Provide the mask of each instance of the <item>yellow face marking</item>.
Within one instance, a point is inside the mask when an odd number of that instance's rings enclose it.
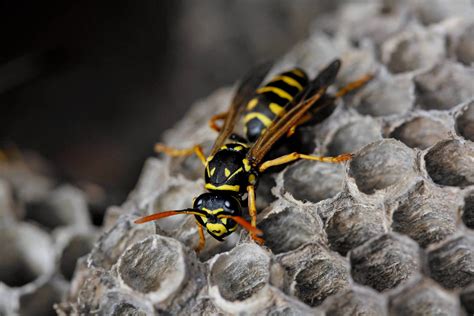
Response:
[[[258,93],[272,92],[276,94],[280,97],[288,100],[291,101],[293,97],[287,92],[279,88],[274,87],[270,87],[266,86],[258,89],[255,91]]]
[[[202,208],[205,212],[206,210],[206,213],[214,215],[224,211],[224,209],[223,208],[219,208],[214,210],[211,210],[206,208]]]
[[[286,112],[284,108],[281,106],[275,103],[270,103],[269,107],[271,111],[271,112],[277,116],[281,116],[282,115]]]
[[[251,167],[248,160],[247,159],[243,159],[242,161],[246,172],[250,171]]]
[[[225,226],[221,223],[207,223],[206,225],[206,229],[210,232],[217,236],[220,236],[227,232],[227,230]]]
[[[248,102],[247,106],[247,110],[251,110],[255,108],[256,107],[258,103],[258,99],[256,98],[254,98]]]
[[[253,112],[248,114],[244,116],[244,121],[245,125],[247,123],[251,120],[255,118],[256,118],[262,122],[266,127],[268,127],[272,124],[272,120],[268,118],[268,117],[261,113],[255,112]]]
[[[226,225],[227,225],[227,218],[222,218],[220,219],[223,224]]]
[[[293,69],[291,72],[300,77],[304,78],[307,76],[299,69]]]
[[[214,158],[214,157],[215,156],[210,156],[206,159],[208,163],[209,162]]]
[[[250,174],[248,180],[250,184],[255,184],[256,182],[256,178],[254,174]]]
[[[243,146],[237,146],[233,149],[236,151],[241,151],[243,148]]]
[[[277,76],[270,81],[273,82],[281,80],[290,85],[296,88],[300,91],[303,90],[303,87],[299,82],[292,78],[288,76],[280,75],[282,76]]]
[[[210,175],[211,176],[213,176],[215,172],[216,168],[215,166],[212,170],[211,168]]]
[[[238,185],[228,185],[226,184],[218,186],[212,185],[214,184],[207,183],[206,185],[205,183],[205,188],[209,190],[215,190],[232,191],[239,192],[240,190],[240,186]]]
[[[229,169],[225,168],[224,172],[226,177],[228,178],[230,176],[231,172]]]

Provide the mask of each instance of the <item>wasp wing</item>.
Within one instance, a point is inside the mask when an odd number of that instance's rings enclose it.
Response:
[[[341,64],[340,60],[336,59],[320,72],[316,78],[293,100],[287,107],[291,109],[283,116],[275,119],[271,126],[257,140],[249,150],[247,157],[252,166],[256,167],[276,142],[284,135],[288,132],[290,128],[296,124],[305,114],[325,93],[327,88],[334,83],[336,77],[339,71]]]
[[[233,98],[225,120],[220,132],[211,150],[210,156],[216,155],[215,154],[225,142],[232,133],[237,122],[241,115],[244,106],[248,103],[255,93],[255,90],[259,87],[272,65],[271,63],[265,63],[255,68],[246,75],[242,80]]]

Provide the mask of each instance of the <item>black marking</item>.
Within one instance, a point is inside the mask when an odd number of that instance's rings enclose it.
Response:
[[[292,78],[300,83],[303,87],[308,84],[308,77],[305,71],[300,68],[295,68],[292,70],[288,71],[281,74],[283,76],[287,76]],[[300,76],[295,73],[295,69],[303,74],[303,77]]]
[[[293,97],[300,91],[298,88],[291,85],[282,80],[276,80],[278,81],[273,81],[267,84],[266,86],[269,87],[273,87],[278,88],[286,92],[291,96]]]
[[[288,99],[280,97],[279,95],[271,91],[265,91],[267,92],[258,93],[259,99],[259,104],[263,104],[265,106],[270,103],[275,103],[281,106],[285,106],[289,101]]]

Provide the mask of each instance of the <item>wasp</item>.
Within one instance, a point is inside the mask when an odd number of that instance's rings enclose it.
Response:
[[[299,159],[336,163],[351,160],[352,154],[344,154],[334,157],[307,155],[295,152],[268,160],[264,159],[275,143],[283,137],[292,133],[296,127],[308,120],[307,112],[324,97],[327,89],[335,80],[340,68],[341,62],[336,59],[320,72],[313,80],[309,81],[302,70],[296,69],[279,75],[263,87],[258,88],[271,67],[268,65],[257,68],[243,79],[236,92],[226,113],[215,115],[209,120],[209,125],[219,132],[218,136],[207,158],[200,145],[185,149],[177,149],[161,144],[156,145],[155,150],[175,157],[196,154],[204,166],[205,188],[208,192],[202,194],[195,199],[191,208],[180,210],[164,211],[137,219],[134,223],[143,223],[180,214],[194,215],[197,224],[200,240],[196,252],[202,250],[205,245],[204,228],[215,239],[222,241],[240,226],[248,231],[253,240],[261,244],[265,241],[260,236],[264,233],[257,228],[256,217],[257,213],[255,191],[259,176],[269,168],[287,164]],[[247,139],[233,133],[236,124],[243,115]],[[244,220],[242,208],[246,198],[251,222]],[[224,120],[222,127],[216,125],[217,120]],[[296,87],[289,92],[288,86]],[[274,95],[281,96],[278,100]],[[288,94],[282,96],[282,91]],[[316,106],[320,109],[325,106]],[[318,112],[314,110],[312,115]]]

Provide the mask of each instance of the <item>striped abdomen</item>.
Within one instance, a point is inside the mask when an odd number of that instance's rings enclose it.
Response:
[[[244,116],[244,126],[246,137],[250,142],[254,142],[266,128],[268,128],[275,118],[284,114],[286,110],[285,107],[296,95],[304,89],[308,82],[308,78],[305,72],[298,68],[296,68],[280,74],[276,76],[268,83],[264,86],[256,90],[255,96],[247,104]]]

